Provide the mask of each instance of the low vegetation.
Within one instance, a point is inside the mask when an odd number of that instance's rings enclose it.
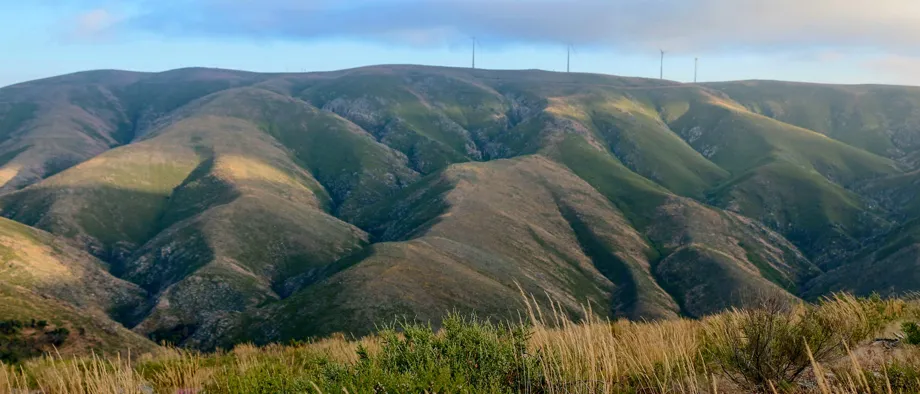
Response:
[[[173,349],[136,357],[124,355],[67,359],[52,356],[0,367],[0,394],[36,390],[43,393],[417,393],[723,393],[746,392],[789,393],[883,393],[916,392],[920,387],[920,348],[896,339],[875,339],[881,335],[903,336],[897,330],[902,324],[909,339],[920,310],[912,300],[871,298],[861,299],[841,294],[812,305],[767,298],[755,308],[732,311],[698,320],[672,320],[657,322],[604,321],[597,319],[575,321],[554,310],[543,310],[531,302],[521,324],[496,324],[453,314],[439,328],[409,323],[386,327],[374,336],[352,341],[340,336],[315,341],[266,346],[240,345],[231,350],[207,354]]]
[[[37,321],[33,319],[27,322],[18,320],[0,320],[0,362],[14,363],[38,356],[54,347],[60,347],[66,342],[70,333],[69,329],[62,327],[51,327],[47,321],[41,320]]]

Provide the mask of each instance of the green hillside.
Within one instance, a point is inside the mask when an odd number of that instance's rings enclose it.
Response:
[[[919,151],[920,143],[917,138],[920,132],[920,88],[893,86],[842,86],[764,81],[751,81],[710,84],[706,85],[724,92],[753,112],[821,133],[852,146],[886,157],[898,159]]]

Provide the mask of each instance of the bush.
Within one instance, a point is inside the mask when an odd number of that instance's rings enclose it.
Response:
[[[538,374],[541,369],[535,359],[526,357],[526,348],[529,332],[525,327],[498,325],[452,315],[444,320],[442,332],[436,334],[429,326],[415,325],[403,325],[401,334],[391,328],[380,334],[384,345],[376,357],[369,357],[364,353],[357,369],[359,375],[375,377],[374,386],[394,392],[454,392],[458,391],[495,393],[500,392],[516,392],[533,385],[540,380]]]
[[[4,320],[0,322],[0,334],[5,335],[13,335],[18,333],[24,326],[23,322],[16,320]]]
[[[46,333],[48,340],[54,347],[59,347],[65,343],[71,332],[66,328],[60,327]]]
[[[758,307],[746,311],[730,313],[709,328],[707,335],[707,347],[709,355],[734,382],[753,390],[764,390],[770,382],[776,386],[792,385],[811,364],[808,348],[816,362],[821,363],[844,353],[844,344],[851,346],[879,329],[885,321],[875,302],[857,300],[851,297],[840,296],[827,300],[818,306],[808,305],[792,305],[783,298],[773,297],[763,300]]]

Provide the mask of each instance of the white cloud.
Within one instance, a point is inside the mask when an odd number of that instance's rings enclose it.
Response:
[[[98,8],[80,14],[75,18],[72,24],[71,35],[69,38],[83,41],[94,41],[107,39],[112,31],[113,27],[123,19],[106,9]]]

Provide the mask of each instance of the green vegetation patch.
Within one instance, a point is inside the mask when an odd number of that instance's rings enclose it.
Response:
[[[290,355],[298,361],[291,364],[278,359],[260,357],[255,360],[257,365],[241,373],[229,367],[220,369],[212,384],[205,387],[206,392],[214,393],[317,392],[340,392],[343,388],[350,392],[398,392],[405,393],[428,392],[513,393],[539,386],[543,374],[536,358],[527,354],[528,331],[525,327],[505,326],[452,315],[445,319],[441,332],[436,332],[428,325],[409,324],[388,327],[379,334],[381,345],[380,351],[370,352],[365,347],[357,350],[359,360],[352,365],[334,362],[320,354],[305,351]]]

